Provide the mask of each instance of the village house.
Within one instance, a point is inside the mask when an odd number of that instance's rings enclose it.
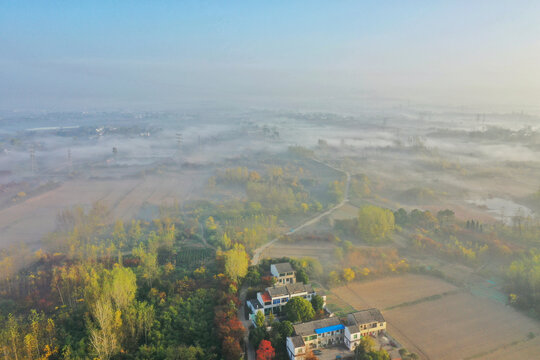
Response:
[[[339,318],[334,317],[293,325],[295,335],[287,338],[286,346],[289,358],[293,360],[298,359],[302,359],[308,351],[322,347],[335,345],[343,343],[343,334],[345,326],[341,322]]]
[[[286,343],[287,351],[288,355],[291,360],[303,360],[306,354],[311,350],[336,345],[343,344],[352,352],[360,342],[363,336],[377,336],[383,333],[386,329],[386,322],[378,309],[368,309],[347,315],[347,319],[341,320],[337,317],[333,317],[294,325],[294,335],[287,338]]]
[[[282,286],[275,286],[266,288],[264,292],[258,292],[256,298],[247,301],[246,303],[250,310],[253,316],[259,311],[261,311],[266,315],[272,313],[275,315],[280,315],[283,310],[283,308],[291,298],[300,296],[311,302],[312,297],[316,294],[311,285],[300,283],[294,283]]]
[[[347,320],[347,325],[344,332],[344,343],[352,352],[358,345],[362,337],[369,336],[377,336],[383,333],[386,329],[386,322],[380,311],[377,309],[373,308],[353,313],[348,315]]]
[[[296,283],[296,272],[292,267],[290,263],[281,263],[277,264],[272,264],[270,267],[270,271],[272,275],[276,280],[276,285],[282,285]]]

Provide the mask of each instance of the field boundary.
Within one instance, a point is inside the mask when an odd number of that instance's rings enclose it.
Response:
[[[437,294],[425,297],[410,301],[405,302],[385,308],[382,310],[387,311],[392,310],[398,308],[406,307],[430,301],[435,301],[440,299],[444,297],[445,296],[453,295],[464,291],[461,289],[455,289],[457,290],[452,290]]]
[[[499,346],[489,350],[479,353],[473,355],[463,359],[466,360],[470,360],[486,356],[491,354],[499,350],[509,348],[531,340],[535,338],[533,337],[527,337],[524,339],[520,340],[516,340],[509,343],[503,344]]]

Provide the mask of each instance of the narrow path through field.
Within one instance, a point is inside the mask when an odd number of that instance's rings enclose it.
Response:
[[[316,159],[311,159],[316,162],[317,162],[346,175],[346,185],[344,193],[344,197],[342,201],[338,204],[324,212],[304,222],[300,225],[292,229],[283,235],[289,236],[301,230],[306,227],[314,224],[321,220],[324,217],[330,214],[340,208],[344,206],[349,200],[349,191],[351,175],[348,171],[342,170],[334,167],[321,161]],[[271,246],[280,239],[277,236],[276,238],[254,250],[252,260],[252,265],[256,265],[259,263],[262,252]]]
[[[339,204],[324,212],[306,221],[300,225],[286,233],[283,235],[291,235],[302,229],[319,221],[319,220],[345,205],[349,200],[349,190],[351,177],[349,172],[336,168],[319,160],[313,158],[312,160],[344,174],[345,174],[347,179],[344,194],[344,199]],[[247,331],[244,339],[247,350],[247,360],[251,360],[255,359],[255,352],[249,341],[249,327],[251,323],[249,320],[245,320],[245,304],[247,292],[247,287],[245,284],[240,290],[239,298],[240,304],[238,311],[238,317],[244,324]],[[259,263],[262,252],[280,239],[278,237],[265,244],[253,250],[252,265],[256,265]]]

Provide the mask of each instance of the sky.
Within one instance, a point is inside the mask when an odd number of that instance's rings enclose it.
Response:
[[[540,1],[414,1],[143,1],[60,1],[0,0],[0,110],[160,109],[191,101],[213,101],[245,103],[306,99],[316,102],[370,97],[427,104],[505,106],[517,111],[537,106],[540,96]]]

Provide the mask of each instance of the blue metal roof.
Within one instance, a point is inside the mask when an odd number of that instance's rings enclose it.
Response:
[[[315,333],[318,334],[320,334],[332,331],[344,329],[344,325],[340,324],[336,325],[315,329]]]

